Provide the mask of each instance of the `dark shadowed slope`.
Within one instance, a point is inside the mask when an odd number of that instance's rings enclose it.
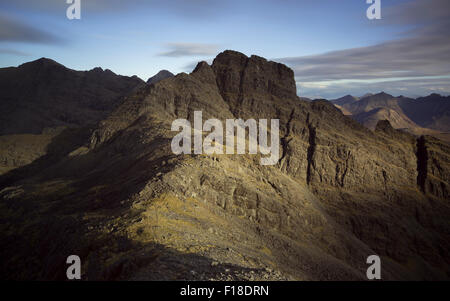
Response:
[[[45,154],[49,144],[56,135],[68,128],[85,128],[94,126],[97,122],[104,118],[123,101],[123,97],[146,83],[136,77],[119,76],[110,71],[98,68],[88,71],[75,71],[67,68],[50,59],[43,58],[38,60],[24,64],[20,66],[0,69],[0,113],[0,174],[18,167],[28,164]]]
[[[44,129],[62,126],[83,126],[96,122],[105,117],[121,102],[123,97],[145,82],[136,77],[119,76],[110,71],[97,68],[87,71],[75,71],[67,68],[49,59],[43,58],[17,67],[4,68],[0,69],[0,90],[2,91],[0,99],[0,109],[3,114],[0,117],[0,135],[13,134],[41,134]]]

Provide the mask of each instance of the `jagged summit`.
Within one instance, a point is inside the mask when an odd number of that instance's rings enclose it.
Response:
[[[192,72],[194,72],[192,73],[198,72],[202,69],[206,68],[210,68],[209,64],[205,61],[200,61],[196,66]]]
[[[225,93],[268,93],[280,98],[297,98],[296,84],[293,70],[283,64],[270,61],[258,56],[253,55],[249,57],[239,52],[227,50],[219,54],[213,61],[212,67],[215,72],[219,89]]]

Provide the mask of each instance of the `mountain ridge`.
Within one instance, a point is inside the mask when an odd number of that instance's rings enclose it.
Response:
[[[284,65],[233,51],[219,53],[211,65],[201,61],[191,74],[182,73],[154,84],[141,86],[131,93],[87,134],[77,139],[67,136],[69,144],[57,136],[52,146],[53,154],[0,177],[1,257],[10,259],[0,265],[1,277],[11,279],[65,279],[65,254],[81,254],[83,267],[83,279],[96,280],[140,279],[193,280],[366,280],[367,255],[378,254],[383,261],[383,280],[448,279],[450,260],[445,250],[450,247],[448,239],[449,147],[433,137],[417,137],[392,128],[389,122],[380,121],[373,132],[346,116],[326,100],[303,101],[297,96],[293,70]],[[173,134],[170,122],[181,117],[193,123],[193,112],[202,110],[204,119],[280,119],[280,157],[276,166],[260,166],[259,155],[174,155],[169,148]],[[30,257],[29,249],[37,250]]]

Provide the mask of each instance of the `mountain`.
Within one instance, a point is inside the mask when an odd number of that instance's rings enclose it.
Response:
[[[374,129],[378,121],[386,119],[390,121],[391,125],[395,128],[399,129],[403,129],[415,134],[429,134],[450,141],[447,138],[450,131],[450,97],[445,97],[438,94],[434,94],[424,97],[413,99],[401,96],[397,97],[382,92],[378,94],[371,94],[358,100],[352,101],[351,97],[347,96],[331,101],[346,115],[352,115],[352,118],[372,129]]]
[[[0,69],[0,88],[2,92],[0,103],[0,111],[9,113],[0,116],[0,135],[29,133],[40,134],[46,128],[51,128],[59,126],[78,126],[96,122],[105,117],[121,102],[122,98],[144,82],[136,77],[119,76],[110,71],[97,68],[87,71],[74,71],[46,58],[42,58],[16,67]]]
[[[154,84],[162,80],[173,77],[175,75],[170,72],[166,70],[162,70],[157,73],[157,74],[152,77],[151,77],[147,80],[147,84]]]
[[[382,259],[382,276],[384,280],[438,279],[447,280],[450,276],[449,204],[450,146],[432,137],[417,137],[393,128],[388,121],[380,121],[373,132],[343,114],[326,100],[303,101],[297,96],[293,71],[285,65],[233,51],[224,51],[217,56],[211,65],[201,61],[191,74],[182,73],[154,84],[141,86],[98,123],[88,137],[56,136],[48,151],[52,154],[0,176],[0,278],[5,279],[66,279],[66,254],[80,255],[83,280],[344,280],[366,280],[367,256],[377,254]],[[172,121],[184,118],[193,125],[195,111],[202,111],[203,121],[214,117],[224,124],[226,119],[278,119],[280,126],[280,153],[276,165],[261,165],[261,155],[194,154],[176,155],[171,150],[172,138],[178,133],[171,131]]]
[[[16,67],[0,68],[0,88],[2,92],[0,98],[0,139],[2,143],[0,147],[0,173],[25,165],[45,154],[47,146],[58,133],[68,128],[79,128],[92,126],[110,113],[122,102],[124,97],[145,83],[137,77],[128,77],[116,75],[111,71],[98,68],[88,71],[74,71],[50,59],[42,58]]]
[[[358,114],[352,116],[352,118],[359,122],[368,128],[375,130],[376,126],[380,120],[388,120],[393,127],[397,129],[412,129],[420,127],[411,120],[400,110],[391,109],[382,107],[383,108],[376,108],[370,111],[366,112],[362,112]]]
[[[450,96],[445,97],[438,94],[432,94],[426,97],[422,97],[412,100],[405,98],[401,98],[399,105],[406,114],[420,126],[440,131],[450,132]]]
[[[363,98],[375,95],[372,93],[367,93],[362,96],[358,98]]]
[[[360,99],[357,97],[355,97],[351,95],[346,95],[346,96],[336,99],[330,101],[336,105],[341,106],[354,103],[358,101]]]
[[[388,108],[398,110],[399,108],[398,104],[398,100],[393,96],[383,92],[376,94],[362,98],[358,101],[341,105],[353,114],[355,115],[364,112],[368,112],[374,109],[379,108]]]

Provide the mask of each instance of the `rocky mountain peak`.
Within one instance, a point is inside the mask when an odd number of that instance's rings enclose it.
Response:
[[[353,103],[359,100],[359,98],[349,94],[340,98],[332,100],[332,101],[334,104],[342,106],[342,105],[349,104]]]
[[[389,94],[384,92],[385,91],[383,91],[379,93],[371,96],[371,97],[384,98],[393,98],[393,96]]]
[[[228,93],[263,94],[267,93],[280,98],[296,98],[296,87],[293,70],[283,64],[270,61],[255,55],[249,57],[239,52],[227,50],[219,54],[213,61],[212,68],[216,75],[218,87],[222,93]]]
[[[152,77],[150,77],[147,81],[148,84],[154,84],[162,80],[173,77],[174,75],[174,74],[167,70],[162,70],[157,73],[157,74]]]
[[[94,72],[103,72],[104,70],[100,67],[96,67],[91,70],[89,71]]]
[[[201,79],[202,81],[214,84],[216,83],[216,80],[214,72],[210,65],[206,62],[202,61],[197,64],[197,65],[193,71],[192,74]]]

